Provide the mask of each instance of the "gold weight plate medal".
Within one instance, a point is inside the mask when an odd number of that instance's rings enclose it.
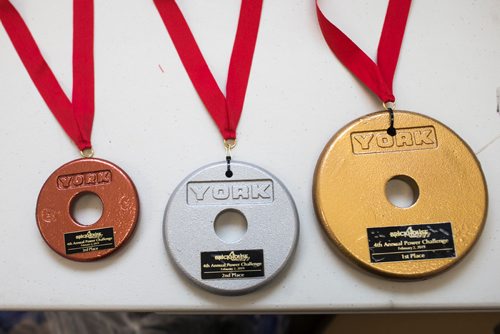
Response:
[[[485,221],[488,201],[486,184],[479,162],[467,144],[454,132],[436,120],[413,112],[401,111],[394,112],[394,122],[397,132],[395,136],[388,135],[389,115],[387,111],[381,111],[360,118],[342,128],[327,144],[318,161],[315,172],[313,192],[316,214],[329,236],[343,253],[363,267],[383,276],[412,279],[423,278],[439,273],[456,263],[466,255],[479,237]],[[392,204],[385,195],[386,182],[394,178],[403,178],[414,180],[418,187],[418,197],[415,203],[407,208],[399,208]]]

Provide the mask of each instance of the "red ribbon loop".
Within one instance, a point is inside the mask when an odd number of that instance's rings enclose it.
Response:
[[[398,60],[407,20],[411,4],[411,0],[389,0],[388,7],[378,47],[377,58],[377,64],[373,61],[347,36],[324,16],[319,7],[318,0],[316,2],[318,20],[324,37],[330,48],[341,62],[360,80],[379,97],[382,102],[394,102],[395,98],[393,94],[393,79]]]
[[[72,102],[67,97],[50,68],[43,57],[29,29],[15,7],[7,0],[0,0],[0,19],[12,43],[31,78],[40,94],[55,117],[68,135],[81,151],[91,147],[91,135],[94,113],[94,72],[93,49],[93,23],[94,9],[92,0],[74,0],[73,47],[73,87]]]
[[[263,0],[242,0],[237,31],[231,56],[226,87],[226,98],[217,84],[182,13],[174,0],[153,0],[185,68],[192,82],[202,101],[218,127],[224,139],[236,139],[236,130],[242,111],[252,63],[258,32],[262,8]]]

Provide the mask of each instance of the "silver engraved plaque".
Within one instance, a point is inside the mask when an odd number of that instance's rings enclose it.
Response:
[[[163,229],[165,245],[172,260],[182,272],[194,282],[204,288],[218,294],[233,295],[248,293],[269,282],[282,270],[290,259],[296,246],[299,230],[299,220],[295,204],[290,194],[283,184],[272,174],[256,166],[247,163],[237,162],[231,163],[232,177],[225,177],[227,166],[225,162],[211,164],[199,169],[182,181],[171,196],[166,208]],[[225,242],[218,237],[214,228],[214,223],[218,215],[227,211],[237,211],[245,217],[248,229],[241,239],[235,242]]]

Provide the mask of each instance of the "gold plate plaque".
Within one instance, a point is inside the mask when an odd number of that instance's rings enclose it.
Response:
[[[416,113],[401,111],[394,112],[394,122],[397,132],[395,136],[388,136],[389,112],[382,111],[359,118],[341,129],[329,142],[320,156],[315,170],[313,195],[316,213],[327,233],[343,253],[363,267],[381,275],[399,278],[422,278],[439,273],[457,262],[466,255],[478,238],[483,228],[487,209],[487,188],[479,162],[467,144],[454,132],[436,120]],[[417,183],[419,195],[415,203],[407,208],[396,207],[386,198],[385,189],[387,182],[395,178],[411,178]]]

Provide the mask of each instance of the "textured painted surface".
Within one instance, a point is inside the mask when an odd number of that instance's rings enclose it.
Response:
[[[76,261],[92,261],[105,257],[119,248],[132,236],[138,220],[139,212],[139,199],[134,185],[126,173],[115,165],[105,160],[89,158],[69,162],[60,167],[50,175],[42,187],[37,201],[36,214],[37,223],[41,234],[49,246],[60,255]],[[89,192],[97,195],[103,203],[103,212],[98,221],[90,226],[81,225],[71,216],[71,204],[80,195]],[[80,234],[72,241],[76,242],[83,241],[88,233],[101,233],[95,230],[113,228],[113,238],[108,242],[99,241],[99,237],[91,236],[91,240],[96,240],[103,249],[75,251],[76,245],[68,245],[65,239],[65,235],[71,235]],[[112,243],[113,247],[103,246],[107,243]]]
[[[314,198],[318,217],[337,246],[350,258],[366,268],[380,274],[400,278],[422,278],[436,274],[462,259],[474,244],[482,231],[487,211],[487,191],[483,173],[474,153],[456,134],[438,121],[418,114],[402,111],[395,112],[394,122],[397,132],[394,137],[389,135],[386,130],[389,124],[389,115],[384,111],[361,117],[341,129],[326,146],[318,162],[314,183]],[[428,231],[428,225],[450,222],[456,253],[456,257],[436,259],[409,259],[397,262],[374,262],[370,256],[367,229],[406,225],[419,225],[423,231]],[[391,178],[403,175],[416,180],[419,190],[419,197],[413,205],[407,208],[396,208],[386,197],[385,186]],[[414,256],[427,256],[424,252],[416,254],[415,250],[406,254]],[[403,244],[400,248],[414,248]]]
[[[179,185],[170,198],[165,212],[164,225],[164,238],[168,253],[175,263],[187,277],[204,288],[220,294],[240,294],[249,292],[271,281],[286,266],[295,249],[299,232],[299,220],[294,201],[286,188],[275,176],[256,166],[241,162],[233,162],[230,167],[234,174],[231,178],[225,177],[226,163],[217,163],[201,168],[188,177]],[[219,252],[237,250],[262,250],[264,258],[264,276],[247,278],[225,278],[209,280],[201,278],[200,257],[201,252]],[[247,231],[240,240],[232,243],[226,243],[217,236],[214,229],[214,221],[221,212],[231,209],[239,211],[247,220]],[[194,198],[190,200],[194,193]]]

